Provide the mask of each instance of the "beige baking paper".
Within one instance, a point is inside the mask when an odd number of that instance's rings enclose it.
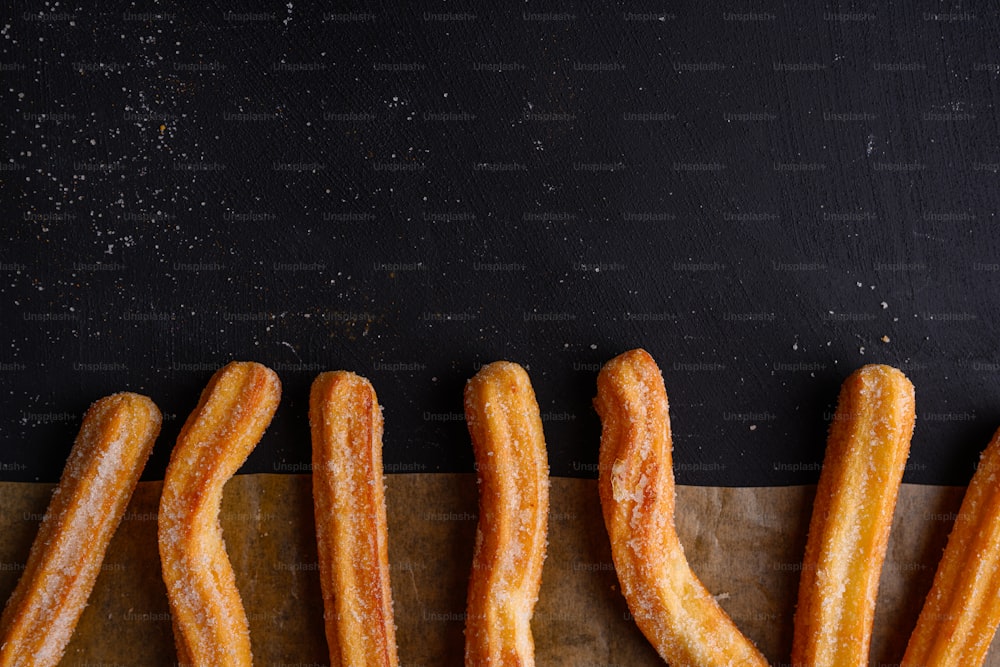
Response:
[[[723,488],[678,486],[677,527],[694,571],[775,666],[788,662],[792,616],[814,487]],[[256,666],[304,667],[327,664],[309,475],[240,475],[226,486],[222,519],[224,534],[250,622]],[[470,565],[477,510],[475,477],[458,473],[387,476],[391,576],[401,664],[409,667],[462,665],[466,578]],[[533,622],[537,664],[581,667],[662,665],[633,623],[617,586],[594,480],[552,479],[549,543],[542,588]],[[173,665],[175,659],[168,606],[160,576],[156,536],[156,517],[160,482],[145,482],[140,485],[106,557],[103,570],[62,665],[81,667]],[[871,665],[894,665],[899,661],[965,490],[958,487],[902,486],[880,592]],[[1,483],[0,494],[0,596],[5,601],[15,585],[52,489],[51,485]],[[987,665],[1000,666],[1000,650],[996,641]]]

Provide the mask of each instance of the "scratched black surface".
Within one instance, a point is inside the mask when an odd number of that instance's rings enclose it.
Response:
[[[886,362],[903,367],[918,388],[918,422],[906,481],[963,484],[1000,419],[1000,244],[997,227],[1000,145],[995,104],[1000,90],[997,9],[953,3],[876,3],[828,5],[672,3],[668,9],[523,4],[507,12],[446,4],[360,5],[320,11],[300,3],[240,6],[106,3],[100,12],[73,5],[6,5],[0,17],[2,245],[0,252],[0,480],[56,480],[84,409],[95,398],[120,389],[149,393],[168,416],[145,478],[161,477],[175,435],[213,369],[231,359],[256,359],[278,370],[286,390],[278,416],[243,471],[304,472],[310,459],[306,415],[308,385],[319,370],[345,368],[370,376],[385,408],[385,463],[389,472],[472,470],[471,452],[461,417],[461,386],[480,364],[503,357],[528,365],[543,414],[553,475],[594,476],[600,426],[590,406],[598,364],[631,347],[645,346],[660,362],[671,399],[678,481],[691,484],[756,485],[808,483],[817,480],[827,424],[842,379],[863,363]]]

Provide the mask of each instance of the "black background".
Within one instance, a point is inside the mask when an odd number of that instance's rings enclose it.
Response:
[[[57,480],[83,411],[96,397],[122,389],[148,393],[167,416],[145,478],[161,478],[173,439],[212,370],[232,359],[258,360],[280,372],[285,392],[277,417],[244,472],[305,472],[310,458],[306,414],[309,383],[320,370],[346,368],[370,377],[384,407],[387,472],[471,471],[473,459],[461,415],[463,382],[482,364],[503,357],[528,366],[545,422],[553,475],[594,476],[600,426],[590,406],[598,365],[629,347],[645,346],[661,364],[671,400],[678,482],[762,486],[816,481],[828,423],[842,379],[863,363],[899,365],[916,384],[918,421],[906,481],[963,484],[1000,419],[1000,243],[996,233],[1000,163],[996,109],[1000,79],[998,10],[964,3],[762,4],[671,3],[669,7],[518,4],[508,11],[437,3],[316,8],[297,1],[264,5],[102,3],[100,12],[74,5],[6,5],[0,23],[3,245],[0,254],[0,480]]]

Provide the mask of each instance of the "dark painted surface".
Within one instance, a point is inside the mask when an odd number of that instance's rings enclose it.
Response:
[[[38,10],[9,5],[0,19],[3,246],[0,250],[0,480],[57,479],[84,408],[101,395],[125,389],[149,393],[169,416],[145,477],[161,477],[173,439],[212,370],[230,359],[257,359],[280,372],[286,393],[276,420],[244,471],[303,472],[310,459],[306,418],[308,385],[319,370],[345,368],[369,376],[385,404],[385,461],[390,472],[471,470],[471,453],[461,416],[461,386],[480,364],[503,357],[528,365],[544,417],[553,474],[593,477],[600,426],[590,406],[598,365],[631,346],[646,346],[662,366],[672,404],[678,480],[694,484],[751,485],[806,483],[817,479],[827,423],[842,379],[864,362],[902,366],[917,386],[918,420],[907,481],[963,484],[1000,418],[1000,243],[996,235],[1000,162],[995,104],[1000,87],[998,10],[911,3],[824,7],[676,4],[658,16],[639,8],[523,7],[504,13],[431,4],[404,9],[374,4],[326,12],[297,3],[262,6],[106,5],[99,14],[70,4]]]

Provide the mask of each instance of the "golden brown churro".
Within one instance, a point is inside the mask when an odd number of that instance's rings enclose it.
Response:
[[[885,365],[866,365],[844,380],[830,431],[810,525],[800,581],[797,608],[795,613],[792,658],[793,665],[805,667],[847,667],[867,665],[877,592],[896,500],[908,454],[915,419],[913,386],[901,371]]]
[[[170,458],[164,481],[159,513],[159,546],[162,570],[172,614],[179,662],[209,667],[250,665],[252,660],[248,622],[225,549],[219,518],[224,483],[236,472],[259,441],[270,422],[280,399],[280,383],[276,374],[265,366],[250,362],[232,362],[215,373],[202,393],[198,405],[185,422]]]
[[[622,591],[639,628],[664,660],[673,667],[738,665],[767,666],[765,658],[739,630],[691,570],[680,544],[674,523],[675,491],[672,463],[672,443],[667,397],[660,371],[649,353],[637,348],[608,361],[598,375],[595,406],[602,423],[599,463],[599,492],[613,558]]]
[[[479,515],[467,603],[465,663],[468,667],[513,666],[528,667],[534,665],[534,647],[530,623],[539,592],[546,545],[549,485],[547,457],[540,413],[528,375],[521,366],[508,362],[494,362],[483,367],[466,385],[464,395],[465,413],[475,455],[479,490]]]
[[[906,650],[901,667],[975,667],[982,665],[1000,621],[1000,528],[1000,485],[996,482],[1000,469],[1000,429],[982,454],[979,465],[967,490],[924,605]]]
[[[108,545],[120,522],[159,432],[162,417],[155,404],[147,397],[131,393],[119,393],[98,400],[87,411],[62,475],[32,546],[24,572],[0,619],[0,666],[37,667],[55,665],[60,661],[98,576]]]
[[[381,667],[398,665],[389,571],[386,514],[382,459],[383,417],[374,389],[367,379],[348,371],[320,373],[312,385],[309,411],[313,452],[313,491],[321,584],[325,613],[325,628],[332,665]]]

